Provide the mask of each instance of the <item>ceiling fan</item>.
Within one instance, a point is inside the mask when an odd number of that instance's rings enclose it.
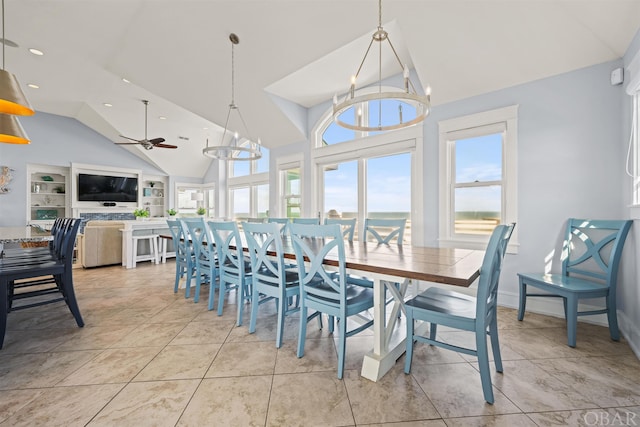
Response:
[[[148,100],[142,100],[145,106],[145,134],[144,139],[140,140],[121,135],[119,136],[121,137],[135,142],[130,142],[114,143],[120,145],[134,145],[139,144],[143,146],[146,150],[150,150],[156,147],[163,148],[169,148],[173,149],[178,148],[176,145],[164,144],[162,143],[166,140],[163,138],[154,138],[149,140],[147,137],[147,121]]]

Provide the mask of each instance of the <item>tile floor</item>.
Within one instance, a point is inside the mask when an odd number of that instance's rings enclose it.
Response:
[[[348,338],[345,380],[336,379],[337,356],[334,338],[311,322],[305,356],[299,360],[295,355],[297,316],[287,320],[284,347],[276,350],[273,304],[263,305],[257,332],[249,335],[247,326],[234,327],[235,305],[227,305],[222,318],[206,309],[207,290],[197,305],[182,292],[173,294],[174,263],[163,265],[139,264],[137,269],[126,270],[118,266],[74,271],[77,295],[86,326],[78,329],[65,305],[57,304],[11,313],[4,347],[0,352],[0,426],[202,426],[206,425],[255,426],[471,426],[640,425],[640,362],[625,342],[610,342],[606,328],[580,323],[577,349],[567,348],[563,320],[529,313],[520,323],[513,309],[499,310],[504,374],[493,374],[495,405],[484,403],[475,358],[420,344],[416,348],[411,376],[403,373],[404,356],[380,382],[373,383],[359,376],[363,354],[369,349],[371,336],[361,335]],[[442,329],[440,336],[451,343],[469,343],[469,334]]]

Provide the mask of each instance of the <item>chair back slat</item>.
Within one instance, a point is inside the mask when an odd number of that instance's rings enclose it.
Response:
[[[290,224],[290,232],[299,272],[301,293],[301,298],[320,299],[326,304],[331,304],[342,307],[346,306],[346,267],[344,247],[344,242],[339,224],[322,225]],[[329,271],[323,261],[330,254],[338,259],[338,275],[334,274],[334,270]]]
[[[166,220],[167,224],[172,237],[173,242],[176,253],[176,257],[180,260],[186,259],[188,253],[186,247],[185,238],[180,221],[176,219],[177,220]]]
[[[365,219],[363,241],[367,241],[368,234],[371,234],[376,240],[378,244],[387,244],[396,238],[397,244],[402,244],[404,232],[406,224],[406,219],[374,219],[368,218]]]
[[[261,223],[263,224],[243,222],[242,227],[246,237],[247,245],[251,259],[251,264],[254,280],[258,280],[275,284],[279,284],[282,277],[284,277],[284,255],[283,244],[279,225],[275,223]],[[275,256],[269,253],[275,251]]]
[[[344,219],[340,218],[325,218],[324,223],[325,225],[332,224],[340,224],[342,231],[344,239],[345,238],[350,242],[354,241],[354,237],[357,219],[355,218]]]
[[[208,221],[209,227],[213,236],[218,257],[218,263],[221,277],[227,274],[237,276],[243,279],[245,275],[245,264],[243,250],[243,244],[236,221]]]
[[[594,220],[570,218],[568,222],[563,247],[562,275],[570,275],[584,276],[597,279],[602,282],[604,286],[615,286],[619,264],[624,243],[632,222],[625,220]]]
[[[298,224],[304,224],[319,225],[320,223],[320,219],[316,217],[313,218],[294,218],[293,217],[292,222]]]

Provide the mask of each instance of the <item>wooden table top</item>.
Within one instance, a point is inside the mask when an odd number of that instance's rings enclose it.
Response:
[[[409,245],[383,244],[355,241],[351,242],[345,241],[345,256],[347,269],[418,280],[468,287],[479,277],[479,271],[484,255],[484,251],[450,248],[422,247]],[[295,259],[294,252],[289,238],[285,237],[283,241],[285,258]],[[338,265],[338,255],[330,252],[324,262],[329,265]],[[171,235],[160,235],[164,238],[172,239]]]

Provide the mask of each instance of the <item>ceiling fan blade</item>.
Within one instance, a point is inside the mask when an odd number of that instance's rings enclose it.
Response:
[[[123,135],[120,135],[120,137],[131,140],[131,141],[135,141],[136,143],[140,143],[140,141],[136,139],[131,138]]]
[[[154,147],[167,148],[171,148],[173,149],[178,148],[178,147],[174,145],[165,144],[157,143],[159,144],[154,144]]]
[[[141,143],[139,142],[114,142],[114,144],[119,145],[138,145]]]
[[[149,140],[149,142],[155,145],[161,143],[165,141],[165,139],[163,138],[156,138]]]

